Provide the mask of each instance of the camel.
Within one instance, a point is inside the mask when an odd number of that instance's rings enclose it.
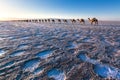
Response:
[[[79,21],[81,24],[85,24],[85,20],[83,19],[79,19]]]
[[[46,22],[47,22],[46,18],[45,21]]]
[[[33,18],[32,21],[33,22],[34,22]]]
[[[58,22],[61,23],[61,19],[58,19]]]
[[[52,19],[52,22],[55,23],[55,21],[56,20]]]
[[[33,21],[38,22],[38,20],[36,19]]]
[[[71,19],[71,22],[74,23],[77,21],[75,19]]]
[[[39,21],[40,22],[41,22],[40,18]]]
[[[98,19],[94,18],[90,19],[89,17],[88,19],[92,26],[94,22],[95,25],[98,25]]]
[[[50,19],[48,19],[48,22],[50,22]]]
[[[65,23],[67,23],[67,20],[65,19],[62,21]]]
[[[44,22],[44,20],[41,21]]]

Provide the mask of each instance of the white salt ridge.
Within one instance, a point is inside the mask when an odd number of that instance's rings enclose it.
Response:
[[[34,47],[38,48],[42,48],[44,46],[42,45],[38,45]]]
[[[18,46],[18,49],[28,49],[29,47],[29,45],[27,44],[22,44]]]
[[[0,40],[5,40],[7,38],[1,38],[0,36]]]
[[[0,56],[1,56],[7,52],[1,49],[0,50]]]
[[[12,36],[10,36],[9,35],[8,39],[12,40],[16,38]]]
[[[25,52],[24,50],[20,50],[16,51],[9,55],[14,56],[20,56],[26,53]]]
[[[64,80],[64,75],[65,74],[61,73],[58,75],[54,75],[50,77],[52,77],[56,80]]]

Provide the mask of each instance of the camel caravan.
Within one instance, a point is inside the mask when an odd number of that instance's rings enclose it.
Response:
[[[82,25],[85,25],[85,20],[81,18],[82,19],[39,19],[25,20],[18,20],[16,21],[23,22],[29,22],[42,23],[66,23],[71,22],[73,24],[78,23]],[[88,22],[89,21],[91,25],[98,25],[98,19],[94,18],[88,18]]]

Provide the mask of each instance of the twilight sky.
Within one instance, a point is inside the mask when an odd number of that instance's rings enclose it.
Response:
[[[87,19],[89,17],[96,17],[102,20],[120,20],[120,0],[0,0],[0,20],[10,19],[23,18],[83,18]]]

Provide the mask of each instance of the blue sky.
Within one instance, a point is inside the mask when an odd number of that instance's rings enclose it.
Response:
[[[102,20],[120,20],[120,0],[0,0],[0,17],[1,19],[6,18],[81,18],[96,17]]]

